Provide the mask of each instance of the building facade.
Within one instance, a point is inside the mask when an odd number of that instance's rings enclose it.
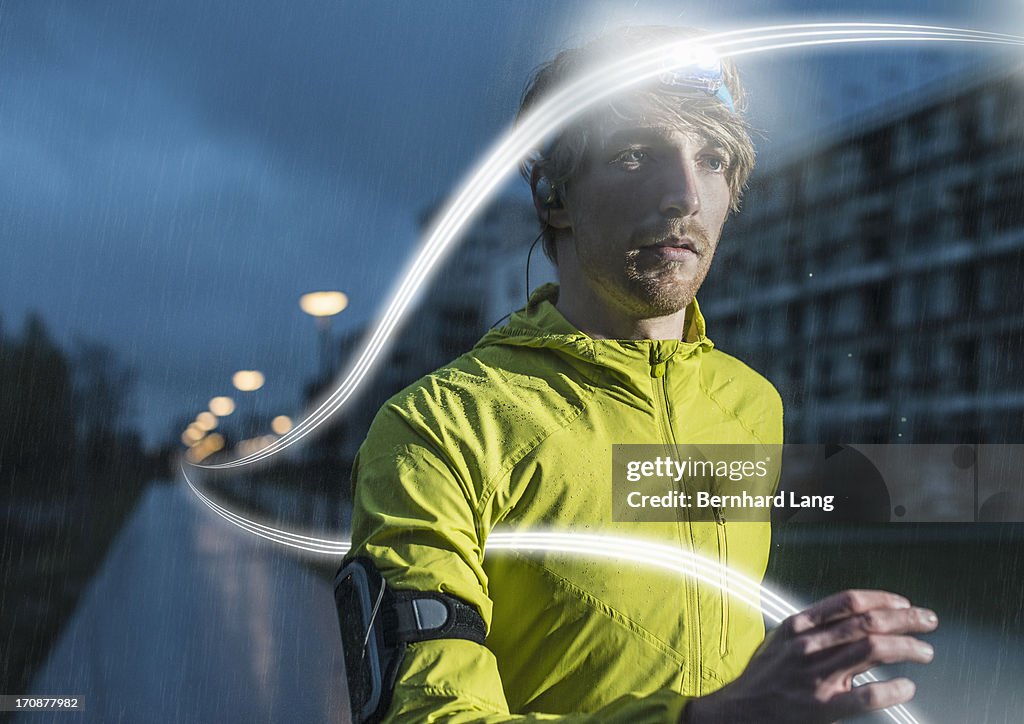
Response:
[[[859,119],[755,174],[739,215],[728,222],[713,270],[701,298],[711,336],[719,347],[745,360],[776,383],[786,403],[787,442],[1024,443],[1024,189],[1024,74],[1018,69],[951,81],[874,116]]]

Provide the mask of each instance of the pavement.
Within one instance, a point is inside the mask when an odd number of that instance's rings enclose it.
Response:
[[[340,638],[331,586],[299,563],[289,550],[241,531],[210,512],[185,486],[153,484],[148,488],[83,597],[49,657],[32,683],[31,694],[51,696],[78,695],[85,700],[84,712],[24,713],[16,722],[91,722],[144,724],[150,722],[279,722],[340,723],[349,721]]]

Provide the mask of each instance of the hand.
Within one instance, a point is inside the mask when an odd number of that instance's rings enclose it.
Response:
[[[928,632],[937,628],[937,617],[929,610],[912,607],[907,599],[885,591],[849,590],[825,599],[786,619],[766,639],[738,679],[709,695],[692,700],[683,714],[685,724],[710,724],[748,722],[763,724],[821,724],[910,701],[916,688],[910,679],[901,678],[853,687],[853,677],[877,665],[911,661],[928,664],[934,655],[930,645],[906,634]]]

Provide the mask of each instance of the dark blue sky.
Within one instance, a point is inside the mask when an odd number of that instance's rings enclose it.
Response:
[[[79,334],[107,342],[140,371],[135,419],[150,443],[172,436],[171,419],[203,410],[209,397],[230,392],[230,374],[240,368],[261,368],[269,381],[259,394],[273,412],[296,413],[300,390],[315,368],[314,324],[296,306],[299,294],[319,288],[343,288],[353,301],[334,329],[340,330],[372,319],[416,241],[416,216],[444,196],[511,120],[528,72],[562,45],[625,22],[660,22],[723,29],[780,20],[894,20],[957,25],[1024,34],[1024,11],[1015,0],[984,2],[850,2],[502,2],[402,2],[130,0],[0,2],[0,230],[0,311],[5,329],[18,329],[27,310],[38,310],[62,343]],[[761,153],[807,140],[840,117],[932,78],[993,57],[991,51],[883,47],[866,50],[748,58],[741,63],[751,91],[753,123],[766,131]]]

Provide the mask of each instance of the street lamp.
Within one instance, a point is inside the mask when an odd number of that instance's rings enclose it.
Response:
[[[232,398],[225,396],[218,396],[211,399],[209,403],[209,410],[215,415],[219,417],[225,417],[232,414],[235,409],[235,404]]]
[[[233,384],[238,390],[247,392],[258,390],[263,386],[265,379],[264,375],[260,372],[256,370],[239,370],[233,376],[232,380]]]
[[[293,423],[289,417],[284,415],[280,415],[271,420],[271,428],[276,435],[284,435],[292,429]]]
[[[198,414],[193,424],[194,424],[200,429],[208,432],[216,428],[218,424],[218,418],[212,413],[208,411],[205,411]]]
[[[316,319],[317,328],[319,333],[321,377],[325,379],[329,376],[332,366],[332,356],[330,346],[330,319],[345,309],[348,305],[348,296],[339,291],[319,291],[305,294],[300,297],[299,303],[302,310]]]

